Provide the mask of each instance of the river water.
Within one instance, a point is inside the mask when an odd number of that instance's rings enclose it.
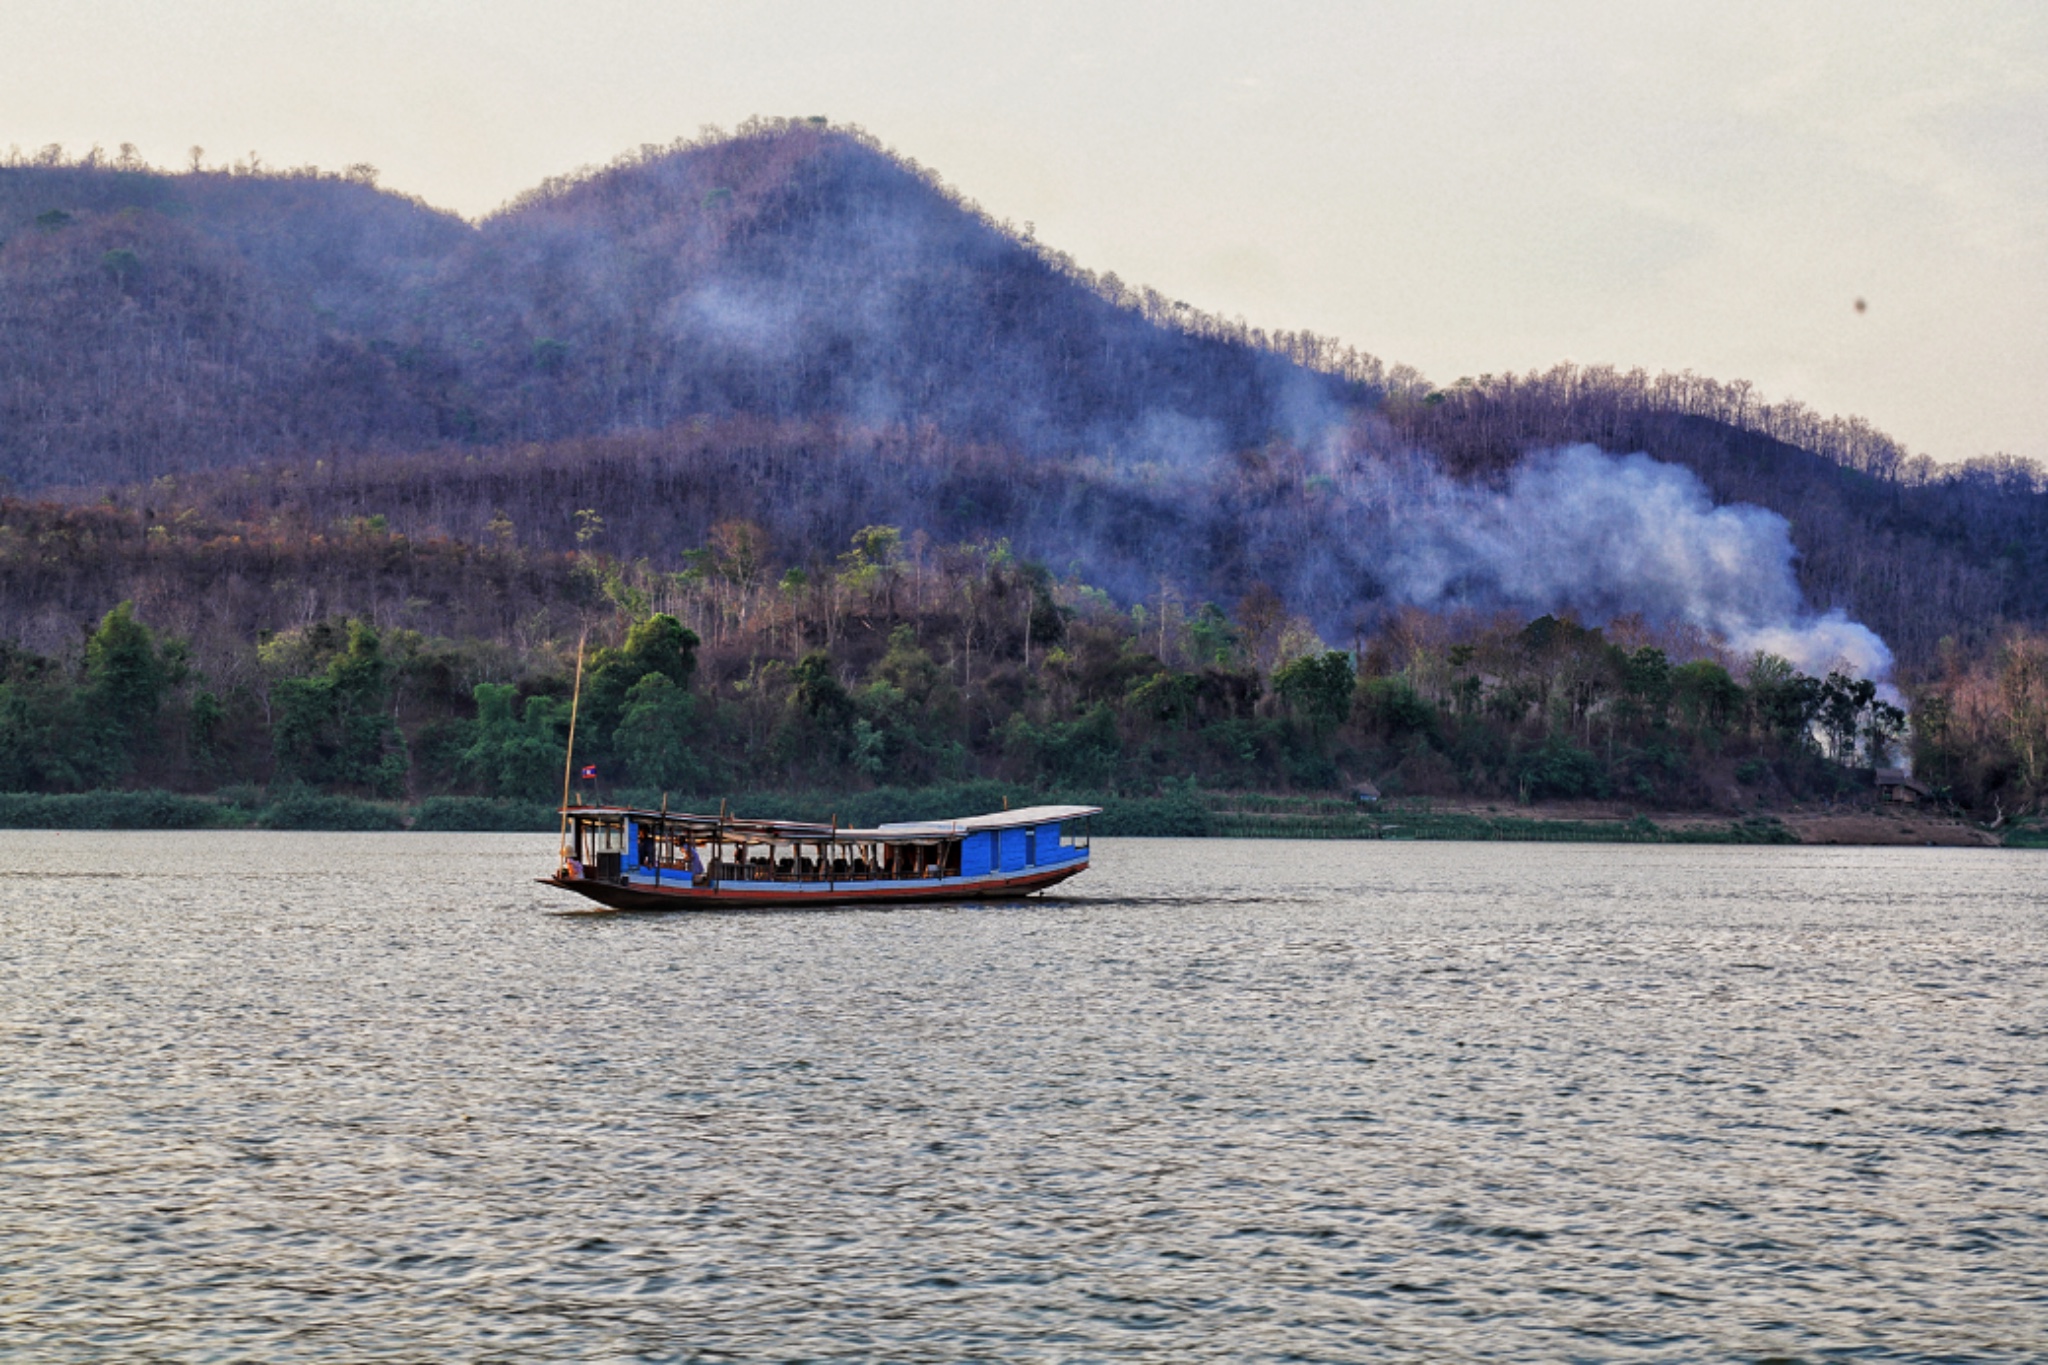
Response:
[[[0,1358],[34,1360],[1703,1360],[2042,1360],[2048,1346],[2048,855],[1989,851],[1098,840],[1095,867],[1054,897],[1001,905],[704,915],[564,915],[580,902],[529,880],[550,865],[553,838],[518,836],[0,833]]]

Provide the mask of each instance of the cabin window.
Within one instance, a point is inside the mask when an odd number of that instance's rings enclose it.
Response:
[[[625,849],[624,820],[585,819],[576,821],[578,859],[587,861],[602,853],[623,853]]]
[[[1079,856],[1088,847],[1084,825],[1047,822],[1032,828],[1031,861],[1034,865],[1045,866],[1059,864]]]
[[[675,830],[642,826],[640,834],[641,865],[660,868],[665,871],[692,871],[694,846],[688,836]]]

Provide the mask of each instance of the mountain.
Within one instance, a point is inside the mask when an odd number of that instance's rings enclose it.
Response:
[[[165,472],[316,449],[424,443],[447,429],[440,386],[391,338],[408,336],[431,311],[423,292],[473,230],[457,218],[341,177],[178,175],[90,166],[0,168],[0,475],[18,487],[150,478]]]
[[[1927,673],[1950,652],[1989,649],[2008,625],[2048,622],[2048,484],[2030,464],[1992,460],[1947,470],[1913,458],[1868,425],[1759,402],[1746,385],[1572,367],[1430,387],[1416,374],[1307,334],[1261,333],[1097,275],[987,216],[861,133],[800,119],[633,154],[608,167],[547,182],[476,225],[376,187],[369,171],[164,174],[122,162],[0,166],[0,476],[20,490],[128,485],[110,496],[142,513],[317,531],[366,519],[430,537],[573,550],[600,516],[608,553],[674,568],[726,521],[759,527],[784,565],[828,565],[863,525],[888,523],[942,542],[994,541],[1131,603],[1166,595],[1228,604],[1267,588],[1332,641],[1353,643],[1399,611],[1640,616],[1802,662]],[[48,637],[88,602],[0,603]]]
[[[1377,362],[1308,336],[1265,337],[1089,275],[961,202],[929,175],[856,133],[800,122],[754,126],[735,137],[649,150],[604,170],[549,182],[476,226],[343,174],[167,174],[109,164],[0,167],[0,474],[18,488],[154,478],[162,473],[337,450],[395,450],[656,429],[696,416],[839,417],[872,425],[933,423],[952,437],[1042,452],[1115,448],[1185,458],[1312,432],[1340,407],[1375,402],[1384,385]]]

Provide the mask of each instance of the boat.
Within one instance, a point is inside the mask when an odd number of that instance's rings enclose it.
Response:
[[[618,910],[714,909],[1017,897],[1044,890],[1088,868],[1091,819],[1100,807],[1044,805],[950,820],[886,824],[864,830],[825,824],[564,803],[562,848],[556,872],[541,881]]]

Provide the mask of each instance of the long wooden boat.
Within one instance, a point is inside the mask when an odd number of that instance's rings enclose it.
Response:
[[[1101,811],[1095,806],[1038,806],[953,820],[890,824],[871,829],[579,804],[564,807],[565,833],[559,867],[545,882],[620,910],[724,908],[1020,896],[1045,889],[1087,868],[1089,861],[1089,818]]]

